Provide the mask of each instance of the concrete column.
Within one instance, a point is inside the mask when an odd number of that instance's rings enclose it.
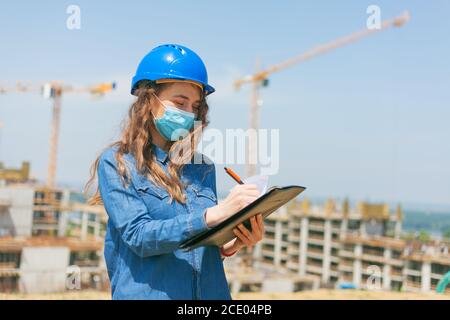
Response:
[[[274,255],[274,264],[275,266],[279,266],[281,263],[281,256],[282,236],[282,225],[281,221],[276,221],[275,226],[275,237],[274,242],[275,240]]]
[[[58,236],[63,237],[65,237],[67,229],[68,217],[69,211],[60,211],[59,217],[58,220]],[[65,208],[71,207],[70,206],[70,197],[71,191],[67,189],[66,189],[62,191],[61,206]]]
[[[260,241],[254,246],[253,251],[253,258],[255,262],[257,261],[261,261],[262,253],[262,241]]]
[[[354,252],[355,258],[353,265],[353,282],[357,288],[359,288],[361,284],[362,272],[362,263],[361,261],[362,247],[360,244],[356,244],[354,248]]]
[[[364,220],[360,220],[360,236],[364,237],[365,235],[366,237],[366,231],[365,227],[366,221]]]
[[[391,255],[391,250],[390,248],[386,248],[384,251],[384,256],[385,262],[383,266],[383,289],[386,290],[390,290],[391,288],[391,267],[390,263]]]
[[[431,287],[431,263],[429,262],[424,261],[422,264],[421,275],[421,291],[424,292],[429,292]]]
[[[100,217],[97,213],[95,216],[95,220],[94,233],[95,238],[99,239],[100,237]]]
[[[88,224],[88,212],[82,212],[81,215],[81,239],[84,240],[87,238]]]
[[[327,219],[326,218],[324,225],[324,244],[323,251],[322,272],[322,282],[324,283],[328,283],[329,281],[330,276],[331,260],[331,241],[332,237],[331,220]]]
[[[408,275],[407,271],[409,268],[409,263],[410,262],[406,261],[403,267],[402,274],[403,278],[402,285],[402,291],[409,291],[409,288],[407,283]]]
[[[60,212],[60,215],[58,221],[58,236],[60,237],[64,237],[66,236],[67,226],[67,213],[65,212]]]
[[[318,290],[320,287],[320,282],[317,278],[317,280],[313,280],[313,285],[312,289],[314,290]]]
[[[299,253],[299,275],[304,276],[306,275],[306,259],[307,261],[306,255],[308,240],[308,229],[309,221],[308,217],[302,217],[301,224],[300,240]]]
[[[348,219],[345,219],[345,218],[341,221],[340,232],[339,238],[342,240],[346,237],[348,228]]]
[[[2,214],[0,214],[0,229],[5,230],[5,233],[14,237],[29,237],[32,235],[33,221],[33,212],[34,190],[33,186],[17,188],[5,186],[5,187],[0,188],[0,198],[4,200],[8,205],[7,209],[4,210]]]
[[[395,226],[394,235],[396,239],[400,239],[401,235],[402,225],[402,221],[397,220],[395,224]]]
[[[70,251],[68,247],[23,247],[21,255],[21,262],[20,269],[21,275],[19,283],[19,290],[23,293],[42,293],[61,292],[66,290],[66,273],[70,257]]]
[[[233,295],[235,295],[239,293],[240,291],[241,285],[241,281],[237,279],[234,279],[232,282],[231,287],[231,291]]]

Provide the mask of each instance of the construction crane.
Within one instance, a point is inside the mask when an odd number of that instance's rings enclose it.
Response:
[[[55,81],[47,83],[40,87],[42,95],[46,98],[53,100],[53,106],[49,152],[49,156],[47,178],[47,182],[46,184],[49,189],[53,189],[55,185],[57,154],[60,121],[61,105],[61,98],[64,93],[89,93],[95,96],[102,96],[106,93],[116,88],[116,82],[104,83],[87,87],[79,88],[63,85],[62,81]],[[34,91],[37,89],[30,85],[25,85],[19,82],[14,87],[8,88],[4,88],[0,87],[0,93],[15,92],[21,93]]]
[[[259,109],[262,104],[259,91],[261,86],[268,86],[268,79],[269,75],[310,59],[361,39],[365,37],[381,31],[393,26],[400,27],[404,25],[410,18],[409,14],[407,11],[392,19],[383,21],[379,29],[365,29],[358,31],[325,44],[320,45],[300,55],[291,58],[281,63],[271,66],[264,70],[260,70],[260,62],[258,58],[256,62],[255,74],[246,76],[235,81],[234,85],[237,90],[244,84],[249,83],[252,85],[251,105],[249,116],[249,128],[257,132],[259,125]],[[253,134],[249,134],[249,147],[247,153],[246,175],[251,176],[256,174],[256,164],[248,159],[256,159],[256,142]]]
[[[247,150],[246,160],[246,173],[247,177],[252,176],[256,174],[256,164],[257,154],[256,146],[257,142],[255,138],[257,131],[259,127],[259,109],[262,105],[262,101],[260,97],[260,88],[268,85],[268,79],[269,75],[310,59],[338,48],[359,40],[365,37],[387,29],[393,26],[400,27],[410,20],[410,14],[406,11],[396,17],[388,20],[382,21],[380,28],[371,29],[367,28],[318,46],[309,50],[304,53],[262,70],[260,68],[260,60],[256,59],[255,73],[239,79],[234,82],[235,89],[239,90],[242,85],[249,83],[252,85],[251,103],[249,115],[249,127],[250,131],[249,138],[249,146]],[[251,268],[253,264],[253,258],[252,253],[247,250],[243,257],[243,266]]]

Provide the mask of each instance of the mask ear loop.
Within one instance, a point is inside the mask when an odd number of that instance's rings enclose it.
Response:
[[[164,105],[157,95],[153,92],[152,93],[154,97],[156,97],[157,100],[164,106]]]
[[[164,108],[166,108],[166,107],[159,98],[154,92],[152,92],[153,96],[159,101]],[[155,120],[156,118],[157,120],[157,118],[154,114],[152,110],[150,110]]]

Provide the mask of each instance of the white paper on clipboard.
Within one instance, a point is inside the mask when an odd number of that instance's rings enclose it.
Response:
[[[266,193],[268,185],[268,181],[269,177],[268,175],[256,175],[243,179],[243,182],[246,184],[255,184],[260,192],[260,196],[261,196]]]

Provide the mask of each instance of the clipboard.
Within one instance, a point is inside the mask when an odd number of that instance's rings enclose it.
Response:
[[[253,202],[225,220],[208,230],[196,235],[180,244],[178,248],[188,251],[201,246],[217,246],[219,247],[230,241],[237,236],[231,231],[241,223],[249,230],[251,230],[251,224],[249,218],[257,214],[262,213],[264,219],[282,206],[294,198],[306,189],[305,187],[293,185],[283,187],[275,186],[271,188],[263,195],[258,198]]]

